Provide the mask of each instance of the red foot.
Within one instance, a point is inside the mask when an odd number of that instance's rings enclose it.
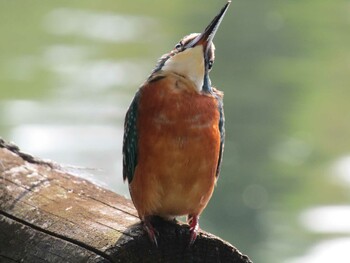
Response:
[[[190,241],[189,246],[193,245],[193,244],[195,241],[197,236],[197,232],[199,228],[199,224],[198,222],[199,218],[198,215],[189,215],[188,217],[188,221],[190,228]]]
[[[149,237],[152,243],[154,243],[156,247],[158,247],[158,243],[156,237],[157,234],[158,236],[158,233],[152,225],[150,221],[151,217],[145,217],[143,221],[143,226]]]

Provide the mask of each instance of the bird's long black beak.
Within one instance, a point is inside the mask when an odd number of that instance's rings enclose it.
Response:
[[[185,46],[185,50],[187,48],[191,48],[200,45],[204,46],[203,47],[204,53],[206,56],[210,46],[210,45],[219,27],[228,8],[232,1],[228,1],[225,5],[220,11],[218,15],[216,16],[206,28],[204,32],[199,35]]]

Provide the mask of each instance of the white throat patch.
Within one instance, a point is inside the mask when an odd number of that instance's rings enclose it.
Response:
[[[186,49],[186,50],[175,55],[167,60],[164,65],[162,69],[164,71],[168,71],[176,73],[185,77],[194,82],[195,85],[198,91],[202,91],[205,69],[203,51],[203,46],[199,45],[192,48]]]

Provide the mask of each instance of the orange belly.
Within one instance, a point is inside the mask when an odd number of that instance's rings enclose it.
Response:
[[[157,215],[165,217],[193,214],[199,215],[208,203],[214,188],[220,148],[219,117],[218,105],[214,96],[201,94],[194,90],[191,83],[175,75],[171,75],[145,86],[141,90],[142,94],[140,98],[137,128],[138,128],[138,161],[133,180],[130,185],[130,190],[132,198],[141,218],[148,215]]]

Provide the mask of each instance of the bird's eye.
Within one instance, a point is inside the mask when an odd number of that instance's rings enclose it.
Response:
[[[178,42],[180,43],[176,44],[175,49],[180,50],[183,46],[182,42]]]
[[[212,60],[211,59],[208,63],[208,69],[210,70],[212,68],[214,61]]]

